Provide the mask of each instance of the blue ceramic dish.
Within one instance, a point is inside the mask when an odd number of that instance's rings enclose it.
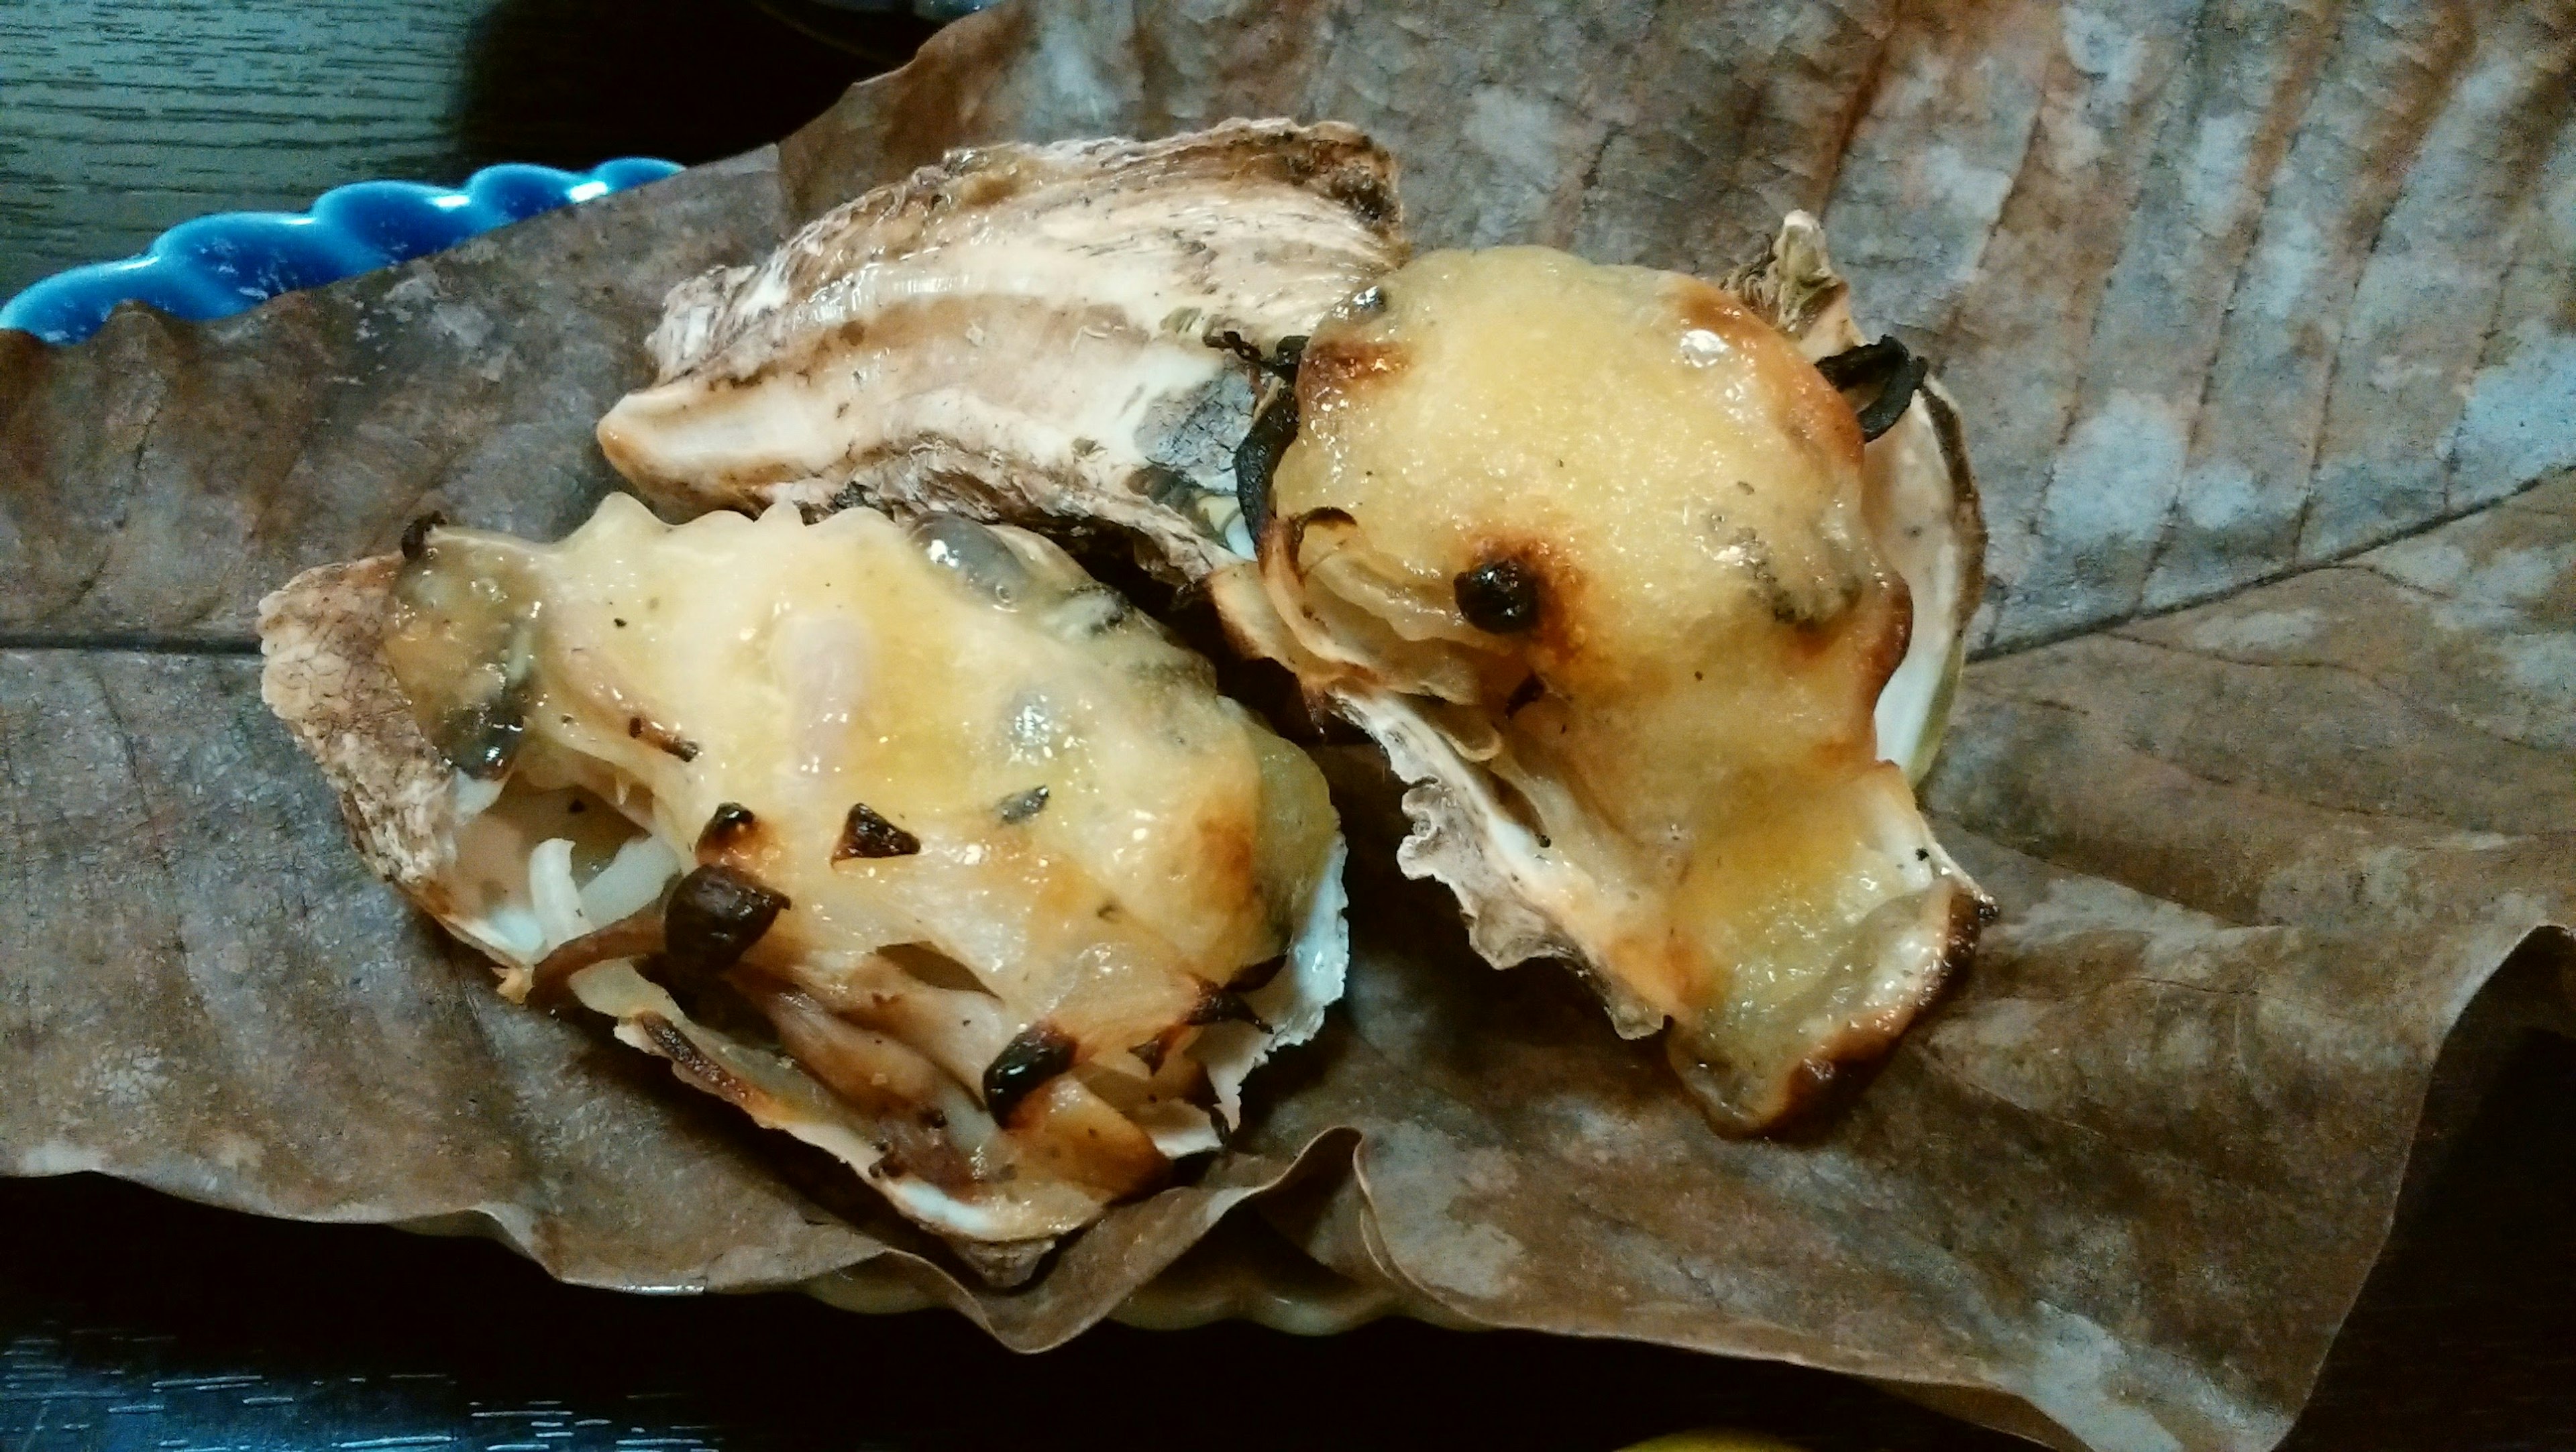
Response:
[[[16,328],[56,345],[87,339],[121,301],[138,301],[186,319],[229,316],[285,292],[317,286],[441,250],[476,235],[563,206],[661,179],[681,169],[667,161],[627,157],[578,174],[530,164],[501,164],[478,171],[459,190],[395,181],[361,182],[327,191],[305,214],[246,212],[213,214],[183,223],[160,236],[142,256],[72,269],[38,281],[0,307],[0,328]]]

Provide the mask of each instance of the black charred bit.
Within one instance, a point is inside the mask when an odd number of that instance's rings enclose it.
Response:
[[[1535,673],[1525,678],[1510,694],[1505,701],[1504,715],[1507,720],[1545,695],[1545,685]]]
[[[1910,353],[1901,342],[1891,336],[1884,336],[1876,342],[1859,345],[1817,360],[1814,366],[1827,382],[1838,389],[1858,388],[1884,381]]]
[[[476,780],[495,780],[507,773],[525,738],[525,685],[506,686],[488,699],[450,714],[440,722],[437,746],[457,771]]]
[[[672,993],[686,1007],[692,1006],[715,975],[683,971],[670,956],[657,950],[633,959],[633,966],[639,975]],[[658,904],[642,910],[648,913],[660,913]]]
[[[1274,355],[1264,355],[1258,347],[1233,329],[1208,336],[1205,341],[1285,381],[1293,382],[1302,358],[1302,353],[1309,340],[1304,334],[1282,338]]]
[[[1872,401],[1858,409],[1856,416],[1865,441],[1876,440],[1899,421],[1928,374],[1928,361],[1906,349],[1894,336],[1883,336],[1875,343],[1860,345],[1817,361],[1816,367],[1827,382],[1840,390],[1876,389]]]
[[[428,533],[448,523],[442,512],[430,511],[414,518],[407,524],[400,537],[400,553],[406,561],[419,562],[426,553]]]
[[[1206,345],[1227,352],[1252,365],[1267,368],[1267,359],[1257,346],[1242,336],[1239,331],[1230,329],[1206,335],[1202,340]]]
[[[1908,357],[1878,396],[1856,415],[1865,441],[1873,441],[1891,429],[1903,416],[1928,374],[1928,361],[1917,355]]]
[[[736,1105],[747,1106],[756,1091],[710,1056],[682,1030],[660,1014],[648,1012],[637,1015],[634,1023],[683,1078]]]
[[[696,840],[695,851],[701,857],[720,852],[741,842],[751,835],[757,827],[757,818],[751,810],[737,802],[723,802],[716,807]]]
[[[1326,194],[1349,209],[1363,221],[1373,227],[1381,226],[1398,216],[1400,208],[1395,192],[1380,175],[1366,168],[1353,166],[1341,168],[1326,176],[1324,182]]]
[[[735,964],[766,932],[791,901],[743,871],[720,863],[701,865],[680,879],[664,910],[665,953],[678,968],[694,973],[717,973]]]
[[[1516,634],[1537,626],[1541,607],[1540,578],[1515,559],[1496,559],[1460,574],[1453,581],[1456,602],[1463,617],[1475,628],[1494,634]]]
[[[848,813],[842,834],[832,856],[834,862],[863,858],[876,859],[915,855],[922,849],[919,839],[863,803],[854,803]]]
[[[1168,1047],[1161,1038],[1148,1040],[1133,1047],[1130,1051],[1151,1073],[1159,1071],[1168,1052]]]
[[[684,762],[693,761],[699,753],[699,746],[666,728],[639,715],[629,717],[627,732],[630,738],[638,739]]]
[[[1233,456],[1238,504],[1250,534],[1257,542],[1266,530],[1271,516],[1271,488],[1277,465],[1297,434],[1298,410],[1294,388],[1282,388],[1275,399],[1257,417]]]
[[[1003,824],[1016,825],[1037,815],[1047,805],[1050,794],[1048,787],[1041,785],[1003,799],[997,806],[997,813]]]
[[[1041,1021],[1022,1031],[1009,1042],[984,1071],[981,1088],[985,1106],[996,1122],[1008,1126],[1013,1113],[1031,1094],[1072,1067],[1076,1049],[1074,1041],[1061,1030]]]
[[[1247,1023],[1264,1033],[1270,1032],[1270,1027],[1254,1010],[1241,994],[1231,988],[1210,983],[1206,985],[1200,999],[1183,1021],[1188,1026],[1203,1026],[1231,1022]]]

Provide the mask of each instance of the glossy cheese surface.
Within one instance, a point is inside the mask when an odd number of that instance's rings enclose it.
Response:
[[[860,508],[809,525],[790,507],[666,526],[634,501],[612,497],[588,525],[551,547],[461,530],[428,531],[396,580],[381,649],[423,732],[460,775],[452,910],[474,938],[521,965],[519,993],[661,890],[657,935],[672,930],[683,890],[659,886],[691,862],[784,900],[722,978],[791,1059],[878,1125],[917,1126],[890,1139],[906,1168],[959,1195],[981,1186],[1022,1205],[1017,1223],[1055,1234],[1090,1211],[1028,1201],[1049,1180],[1122,1195],[1160,1179],[1167,1156],[1213,1145],[1208,1126],[1261,1046],[1238,1032],[1213,1062],[1199,1053],[1209,1025],[1253,1020],[1233,991],[1261,986],[1312,923],[1338,855],[1336,823],[1318,770],[1213,687],[1210,669],[1048,542],[946,515],[902,525]],[[692,982],[621,939],[618,954],[686,998]],[[589,1002],[607,991],[576,967],[571,984]]]

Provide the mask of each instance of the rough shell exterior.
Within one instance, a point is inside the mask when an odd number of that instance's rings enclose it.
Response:
[[[1349,126],[1243,120],[1158,142],[1108,140],[968,149],[818,217],[758,266],[721,268],[676,287],[650,343],[658,381],[626,398],[601,421],[600,442],[611,461],[665,510],[758,509],[783,500],[815,513],[858,499],[897,512],[929,505],[1020,524],[1111,524],[1150,544],[1150,557],[1186,575],[1205,574],[1250,547],[1236,522],[1231,455],[1255,409],[1262,359],[1403,256],[1391,157]]]
[[[264,667],[261,684],[263,698],[334,785],[353,840],[373,870],[417,898],[431,892],[436,874],[450,861],[449,836],[453,827],[452,770],[420,731],[408,702],[378,653],[385,607],[401,560],[390,555],[311,569],[261,601],[259,620]]]

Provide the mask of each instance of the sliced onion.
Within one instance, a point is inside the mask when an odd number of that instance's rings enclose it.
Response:
[[[529,854],[528,877],[531,904],[548,949],[587,934],[593,926],[584,913],[581,893],[573,878],[571,862],[574,843],[568,838],[550,838],[538,844]]]
[[[579,891],[582,914],[592,923],[616,922],[655,902],[666,884],[677,874],[681,866],[669,849],[653,836],[639,836],[622,843],[609,863]]]

